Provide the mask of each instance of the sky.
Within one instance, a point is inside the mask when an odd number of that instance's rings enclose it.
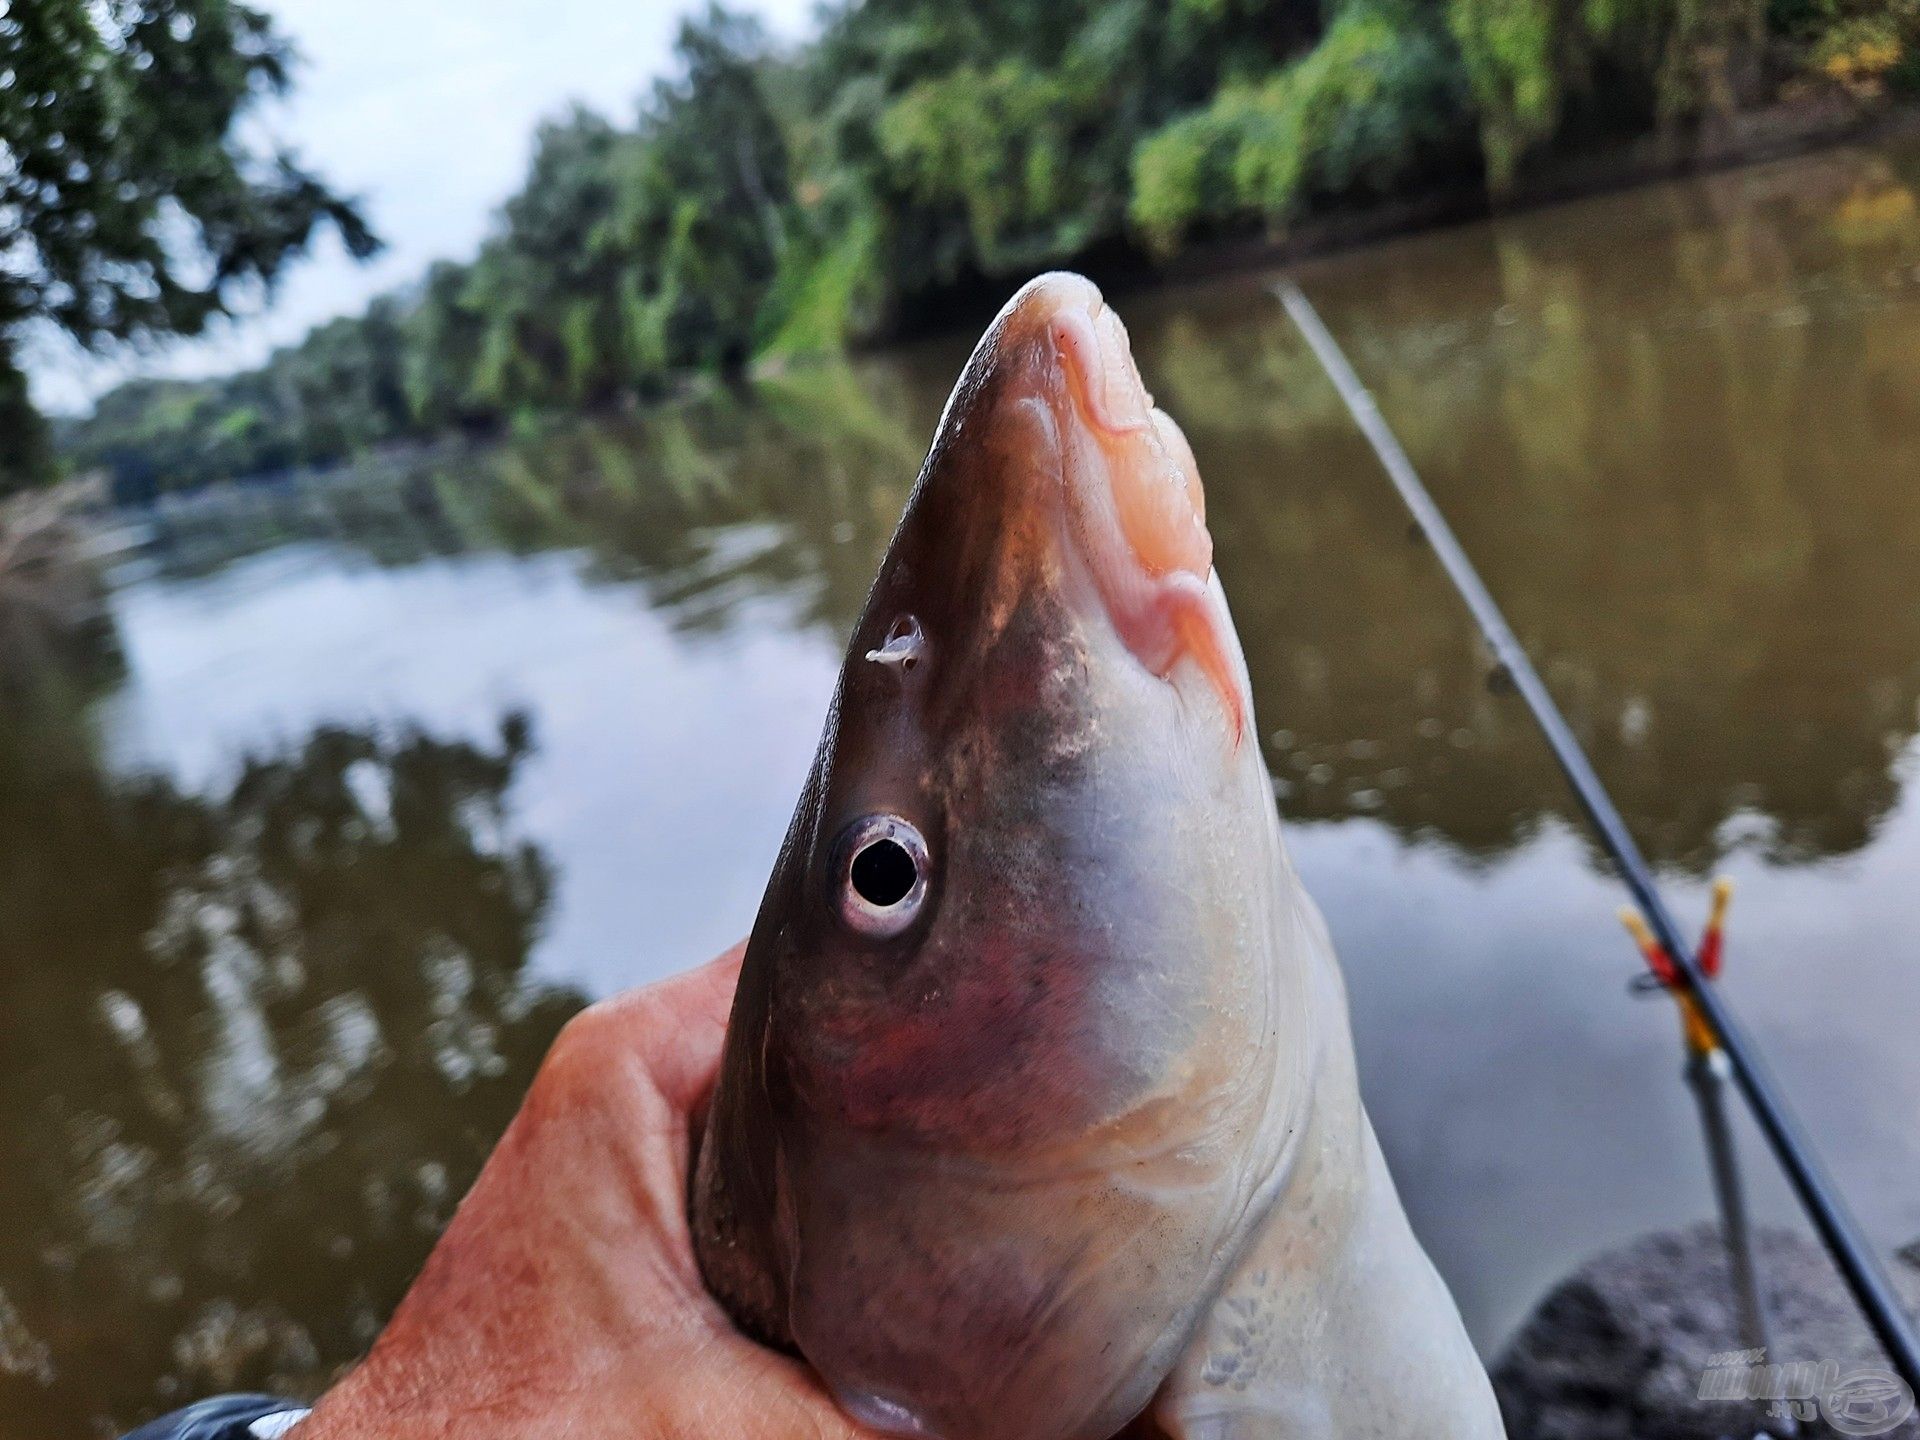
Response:
[[[46,408],[70,413],[119,380],[133,374],[206,375],[243,368],[328,318],[357,311],[373,296],[417,277],[435,258],[472,256],[496,209],[525,173],[534,125],[577,98],[626,123],[649,80],[667,69],[676,21],[705,0],[306,0],[253,0],[273,15],[304,57],[292,95],[260,117],[271,135],[292,146],[339,190],[357,196],[388,248],[368,265],[350,261],[329,235],[286,275],[270,303],[191,342],[177,342],[153,354],[91,359],[57,338],[39,336],[27,357],[35,398]],[[778,38],[794,39],[807,32],[815,0],[746,0]]]

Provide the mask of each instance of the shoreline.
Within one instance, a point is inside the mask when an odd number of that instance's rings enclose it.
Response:
[[[1308,216],[1277,234],[1218,235],[1193,241],[1170,261],[1153,262],[1132,246],[1060,261],[1065,268],[1084,268],[1102,289],[1116,297],[1195,285],[1222,278],[1334,256],[1389,241],[1676,180],[1743,169],[1849,145],[1920,135],[1920,101],[1862,101],[1829,91],[1722,116],[1683,131],[1660,132],[1567,153],[1541,162],[1519,179],[1511,192],[1496,198],[1478,183],[1453,183],[1388,200]],[[949,337],[985,323],[1009,290],[1001,284],[975,306],[963,300],[943,308],[938,322],[847,348],[846,356],[872,357]],[[818,361],[818,355],[801,355],[750,366],[753,379]]]
[[[1156,263],[1128,242],[1060,260],[1062,267],[1084,269],[1108,294],[1117,297],[1180,289],[1254,271],[1279,269],[1400,239],[1670,181],[1751,167],[1845,146],[1920,135],[1920,101],[1861,101],[1832,90],[1726,115],[1681,131],[1657,132],[1544,160],[1520,178],[1512,191],[1496,199],[1480,183],[1450,183],[1401,197],[1309,216],[1280,233],[1220,235],[1195,240],[1171,260]],[[687,402],[720,388],[763,380],[837,360],[867,360],[940,342],[976,329],[1000,308],[1011,283],[976,277],[934,303],[924,323],[839,350],[788,355],[754,362],[737,379],[686,371],[664,394],[646,399],[539,412],[536,428],[646,413]],[[299,470],[229,474],[197,486],[168,489],[144,501],[111,498],[106,508],[138,510],[225,489],[317,479],[370,463],[430,453],[442,447],[500,444],[510,436],[503,424],[405,439]]]
[[[1219,238],[1201,243],[1156,270],[1156,283],[1174,285],[1257,268],[1277,267],[1408,235],[1509,215],[1522,214],[1600,195],[1779,161],[1846,145],[1920,134],[1920,105],[1905,102],[1864,104],[1833,93],[1812,99],[1782,102],[1722,117],[1686,133],[1658,133],[1553,158],[1522,177],[1508,195],[1496,198],[1478,185],[1454,185],[1304,221],[1278,237]]]

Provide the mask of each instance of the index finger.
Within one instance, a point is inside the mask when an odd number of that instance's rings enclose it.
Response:
[[[641,1056],[660,1095],[674,1110],[687,1114],[703,1102],[713,1087],[746,944],[744,939],[711,961],[692,970],[612,998],[594,1007],[601,1036]]]

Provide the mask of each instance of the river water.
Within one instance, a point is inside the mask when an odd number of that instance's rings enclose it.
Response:
[[[554,1029],[584,1001],[701,961],[745,931],[817,737],[839,652],[968,342],[959,337],[879,360],[812,368],[655,414],[198,499],[137,520],[144,545],[115,570],[111,636],[15,662],[0,734],[0,1437],[107,1435],[159,1409],[223,1387],[316,1390],[372,1338],[511,1112]],[[1535,656],[1691,925],[1716,874],[1737,879],[1726,990],[1747,1016],[1874,1237],[1890,1247],[1920,1234],[1920,740],[1920,149],[1835,152],[1388,243],[1299,270]],[[1628,996],[1637,962],[1614,917],[1620,899],[1517,702],[1493,692],[1464,616],[1260,275],[1121,300],[1148,383],[1193,440],[1291,845],[1344,956],[1366,1096],[1412,1217],[1488,1351],[1560,1272],[1608,1242],[1711,1209],[1671,1006]],[[1750,1129],[1742,1134],[1762,1213],[1790,1221],[1792,1206]]]

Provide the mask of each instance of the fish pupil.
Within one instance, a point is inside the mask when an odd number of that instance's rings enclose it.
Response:
[[[850,879],[855,891],[871,905],[884,908],[897,904],[909,894],[918,878],[914,859],[907,849],[892,839],[881,838],[864,847],[855,855],[850,868]]]

